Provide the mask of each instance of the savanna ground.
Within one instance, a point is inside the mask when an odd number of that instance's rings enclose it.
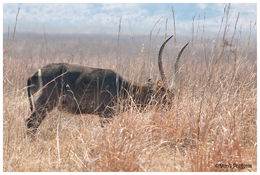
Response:
[[[144,111],[140,111],[133,104],[127,111],[121,112],[108,124],[104,128],[100,127],[98,116],[85,114],[77,115],[70,114],[54,109],[43,121],[38,132],[33,140],[26,135],[25,119],[30,115],[29,102],[27,97],[26,84],[27,78],[45,64],[56,62],[66,62],[96,67],[113,69],[118,72],[125,78],[140,83],[144,82],[149,78],[156,80],[160,79],[157,64],[157,54],[164,37],[156,35],[140,37],[136,36],[121,36],[117,44],[117,36],[77,35],[16,34],[14,41],[4,34],[4,48],[3,61],[4,65],[3,78],[4,89],[3,96],[3,171],[257,171],[257,128],[256,119],[257,69],[256,40],[252,34],[256,30],[256,26],[252,24],[251,33],[245,34],[233,26],[223,25],[218,33],[209,36],[200,30],[194,31],[179,41],[170,41],[163,55],[164,66],[169,84],[172,82],[173,68],[176,55],[186,41],[190,41],[190,45],[182,55],[177,82],[178,90],[174,99],[172,108],[167,110],[158,109],[148,106]]]

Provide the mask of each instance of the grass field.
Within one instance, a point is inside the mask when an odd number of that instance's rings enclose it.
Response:
[[[218,35],[214,36],[198,35],[194,34],[186,36],[191,42],[181,59],[181,65],[177,81],[178,90],[174,99],[172,108],[168,110],[157,110],[152,107],[142,112],[132,106],[126,111],[120,113],[114,117],[111,122],[101,129],[98,116],[85,114],[77,115],[70,114],[54,109],[42,123],[34,140],[26,135],[25,119],[30,115],[29,102],[27,97],[26,86],[27,78],[39,68],[48,63],[57,62],[66,62],[96,67],[109,68],[118,72],[125,78],[142,84],[149,78],[156,80],[160,79],[156,60],[159,47],[163,40],[162,36],[145,37],[129,36],[122,36],[118,47],[116,36],[94,36],[90,37],[74,35],[67,36],[23,34],[17,35],[15,40],[8,40],[5,36],[3,61],[4,65],[3,80],[4,87],[3,98],[3,171],[10,171],[197,171],[257,171],[257,126],[256,122],[257,80],[257,70],[256,41],[252,34],[243,34],[230,26],[230,38],[225,32],[225,25]],[[183,39],[176,44],[172,41],[167,46],[163,59],[168,81],[171,85],[175,56],[187,40]],[[235,38],[231,37],[233,32],[236,32]],[[256,31],[256,26],[251,28]]]

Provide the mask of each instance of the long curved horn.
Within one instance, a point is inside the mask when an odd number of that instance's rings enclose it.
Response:
[[[173,36],[173,35],[167,39],[162,45],[160,48],[158,58],[158,62],[159,70],[162,80],[162,81],[164,85],[164,86],[168,87],[167,84],[166,76],[165,75],[162,65],[162,56],[163,50],[166,44]]]
[[[180,58],[184,50],[189,43],[189,42],[186,44],[185,44],[179,53],[176,59],[175,66],[174,64],[175,72],[175,77],[178,71],[178,66]]]
[[[177,74],[179,70],[178,71],[179,67],[179,61],[182,54],[184,50],[187,46],[189,43],[189,42],[183,46],[176,59],[176,61],[174,65],[174,70],[173,85],[173,92],[176,88],[176,80]]]

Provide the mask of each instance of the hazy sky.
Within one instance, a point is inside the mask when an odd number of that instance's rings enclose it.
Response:
[[[158,19],[160,19],[159,23],[156,25],[155,32],[160,31],[162,35],[165,31],[166,18],[168,18],[168,33],[173,32],[172,7],[175,11],[176,23],[177,32],[183,34],[192,32],[192,17],[195,16],[195,25],[201,27],[205,22],[205,28],[206,32],[214,32],[218,31],[223,13],[225,4],[219,4],[183,3],[172,3],[162,4],[158,3],[116,4],[95,4],[91,3],[83,4],[29,4],[22,3],[10,4],[5,3],[3,7],[3,29],[5,33],[8,29],[8,26],[13,27],[18,7],[20,7],[20,13],[18,19],[17,30],[18,32],[57,33],[99,33],[116,34],[118,31],[119,18],[122,16],[122,23],[121,30],[122,34],[148,34]],[[257,13],[256,4],[249,4],[241,3],[239,4],[231,4],[230,19],[230,25],[234,25],[238,12],[240,12],[240,15],[238,23],[239,28],[243,31],[249,31],[250,22],[255,25]],[[206,17],[204,23],[204,16]]]

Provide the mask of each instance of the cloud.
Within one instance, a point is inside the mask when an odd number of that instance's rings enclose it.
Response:
[[[129,4],[119,3],[113,4],[115,3],[111,3],[109,4],[103,4],[102,9],[102,10],[109,11],[119,10],[122,11],[128,11],[132,9],[132,10],[138,8],[138,5],[136,4]]]
[[[208,6],[204,3],[199,3],[198,6],[200,9],[204,9]]]
[[[222,18],[225,4],[137,4],[127,4],[123,3],[111,4],[97,4],[87,3],[85,4],[4,4],[4,14],[3,18],[4,24],[4,31],[7,31],[8,25],[12,26],[15,22],[15,17],[19,6],[21,8],[18,20],[17,31],[20,32],[29,31],[40,32],[44,30],[47,32],[60,32],[93,33],[97,32],[108,33],[117,33],[118,29],[119,18],[122,16],[122,24],[121,31],[126,33],[132,30],[133,33],[138,34],[148,34],[157,20],[161,17],[163,17],[157,26],[156,30],[160,30],[164,33],[166,17],[168,20],[168,31],[173,31],[171,7],[174,7],[175,11],[177,30],[180,32],[186,33],[191,32],[192,20],[192,16],[196,15],[195,21],[196,23],[205,24],[206,29],[213,31],[216,31],[219,27],[221,19]],[[251,25],[249,20],[256,21],[256,4],[231,4],[230,19],[230,25],[234,25],[238,12],[240,12],[239,25],[242,25],[245,30],[249,30],[247,26]],[[203,21],[204,14],[206,14],[206,22]]]

